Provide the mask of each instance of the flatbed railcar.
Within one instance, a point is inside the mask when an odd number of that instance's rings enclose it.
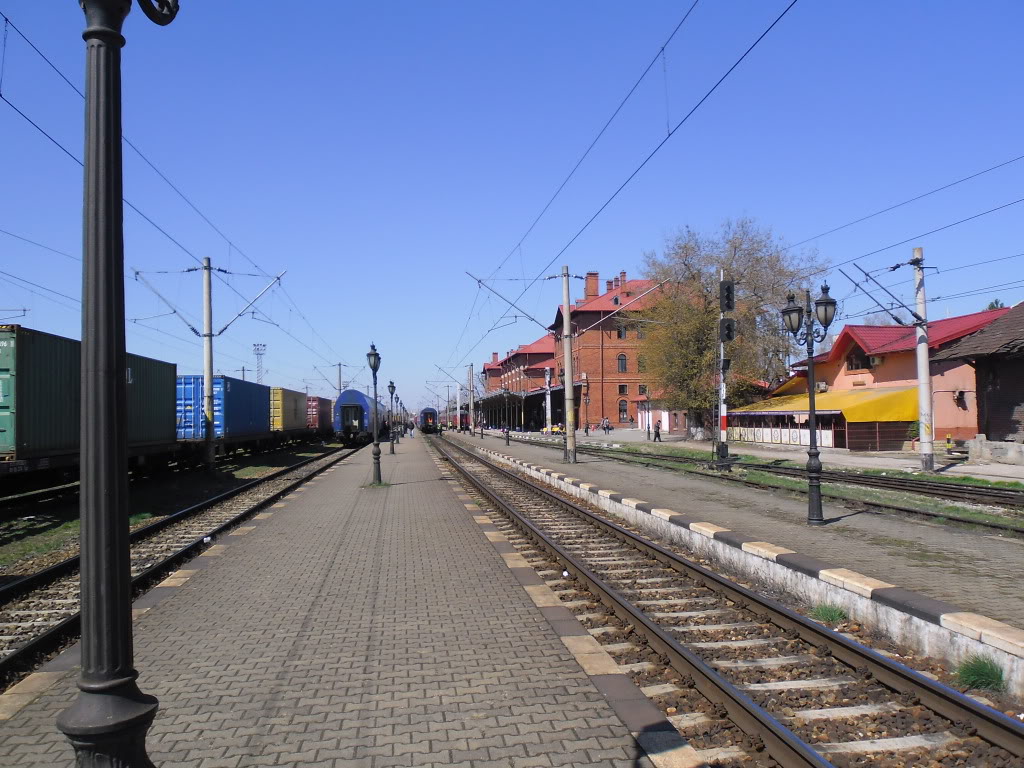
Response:
[[[15,325],[0,325],[0,489],[6,494],[73,481],[78,477],[81,421],[81,343],[76,340]],[[178,375],[175,364],[128,353],[125,371],[129,469],[133,472],[158,470],[172,463],[182,467],[202,461],[206,423],[203,417],[203,377],[199,375]],[[331,401],[316,397],[318,415],[328,427],[308,425],[308,398],[299,392],[285,395],[284,429],[274,429],[271,417],[273,388],[224,376],[214,376],[214,439],[218,455],[243,450],[271,450],[285,443],[308,440],[330,434]]]
[[[0,475],[6,492],[16,492],[31,474],[33,484],[42,477],[57,482],[75,479],[78,470],[81,421],[81,343],[76,340],[16,325],[0,325]],[[174,364],[128,353],[125,373],[128,452],[131,467],[136,467],[174,455],[179,449],[175,433],[174,395],[176,371]]]

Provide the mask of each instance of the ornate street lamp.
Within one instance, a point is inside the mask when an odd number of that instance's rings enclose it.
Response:
[[[647,423],[647,441],[651,440],[652,415],[650,394],[649,389],[645,393],[646,397]]]
[[[394,396],[394,409],[392,421],[393,437],[395,444],[400,444],[401,429],[396,426],[395,421],[400,418],[400,402],[396,393]]]
[[[583,396],[583,400],[585,408],[585,420],[587,428],[587,434],[589,434],[589,411],[590,397],[588,394]]]
[[[372,455],[373,459],[373,483],[378,485],[382,484],[380,461],[381,452],[379,443],[378,422],[377,374],[381,361],[381,357],[372,342],[370,350],[367,354],[367,361],[372,373],[373,389],[372,417],[373,439]]]
[[[392,456],[394,453],[394,444],[395,442],[393,418],[394,408],[394,400],[395,386],[393,381],[389,381],[388,389],[390,397],[389,406],[389,416],[388,420],[389,426],[389,438],[390,448],[389,452]]]
[[[824,341],[828,328],[835,316],[837,302],[829,294],[827,283],[822,286],[822,294],[814,303],[814,311],[812,315],[810,291],[805,290],[805,308],[798,305],[793,294],[789,294],[787,306],[781,310],[786,328],[800,345],[805,343],[808,363],[808,383],[809,405],[808,423],[810,434],[807,468],[808,480],[808,525],[824,525],[820,487],[822,465],[819,459],[816,430],[814,341]],[[815,318],[821,329],[814,328]]]
[[[125,350],[122,128],[121,111],[121,49],[126,41],[121,33],[132,0],[80,0],[86,19],[86,110],[84,170],[81,408],[82,416],[80,480],[81,541],[80,545],[81,669],[76,700],[57,717],[57,724],[73,744],[78,767],[93,768],[116,765],[122,768],[153,768],[146,752],[145,737],[158,709],[158,699],[140,692],[133,662],[129,539]],[[161,26],[172,22],[178,10],[178,0],[138,0],[147,17]]]

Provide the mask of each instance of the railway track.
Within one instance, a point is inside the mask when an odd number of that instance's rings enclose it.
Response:
[[[658,545],[641,536],[463,448],[437,440],[434,445],[480,497],[480,503],[509,540],[622,667],[663,710],[704,760],[713,765],[878,767],[1017,766],[1024,764],[1024,725]]]
[[[138,528],[130,533],[132,586],[135,593],[148,586],[169,570],[200,552],[214,538],[317,474],[351,455],[356,450],[338,449],[328,454],[310,458]],[[38,660],[77,634],[79,629],[79,596],[78,557],[74,556],[0,587],[0,688],[4,687]]]
[[[959,485],[937,481],[868,475],[852,472],[823,470],[822,481],[828,483],[864,486],[882,490],[897,491],[953,500],[963,503],[999,506],[1016,510],[1017,506],[1024,506],[1024,491],[1009,489]],[[848,503],[861,504],[871,509],[892,511],[949,522],[955,522],[1024,536],[1024,526],[1014,524],[1012,518],[1005,523],[924,510],[904,505],[879,501],[857,501],[823,490],[822,495]],[[640,453],[618,449],[578,446],[577,452],[643,466],[666,468],[666,462],[696,467],[713,468],[710,461],[670,454]],[[756,470],[806,480],[806,470],[799,468],[774,465],[737,462],[731,466],[741,469]],[[776,487],[745,478],[716,472],[713,477],[759,488],[776,489]],[[545,441],[530,441],[530,443],[552,448],[562,448],[560,443]],[[803,493],[805,489],[788,489]]]

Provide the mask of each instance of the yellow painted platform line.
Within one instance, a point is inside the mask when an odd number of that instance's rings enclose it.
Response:
[[[194,570],[180,570],[171,574],[163,581],[156,585],[159,587],[177,587],[182,585],[189,580],[190,577],[197,572]]]
[[[208,550],[204,552],[201,556],[219,556],[223,554],[227,547],[224,545],[219,544],[211,546]]]
[[[23,708],[52,686],[56,682],[68,673],[65,672],[35,672],[7,690],[0,698],[0,721],[9,720]]]
[[[234,536],[243,536],[248,534],[255,529],[255,526],[240,526],[228,534]]]
[[[272,508],[281,508],[285,506],[286,506],[285,502],[278,502],[274,504],[273,503]]]
[[[274,513],[272,512],[263,512],[254,516],[254,519],[258,520],[262,520],[270,518]]]

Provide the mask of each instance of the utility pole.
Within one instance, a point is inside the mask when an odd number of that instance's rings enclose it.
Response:
[[[910,262],[915,271],[915,291],[917,320],[915,324],[916,330],[916,362],[918,382],[919,417],[919,446],[922,470],[926,472],[934,472],[932,401],[928,338],[926,297],[925,293],[923,248],[913,248],[913,258]]]
[[[242,380],[246,382],[246,368],[243,363],[243,365],[241,368]]]
[[[545,424],[547,429],[547,433],[551,435],[551,429],[552,425],[551,418],[551,367],[545,367]]]
[[[263,357],[266,351],[267,344],[263,343],[253,343],[253,349],[256,360],[256,381],[259,385],[263,383]]]
[[[563,324],[562,335],[565,378],[563,382],[566,438],[566,452],[565,461],[571,464],[576,463],[576,452],[573,374],[571,334],[569,268],[565,264],[562,269],[563,297]]]
[[[462,386],[457,384],[456,387],[457,397],[456,420],[457,418],[456,431],[460,433],[462,432],[461,419],[461,392]]]
[[[446,391],[445,412],[446,424],[450,429],[451,423],[451,404],[450,391],[451,385],[446,383]]]
[[[342,365],[344,365],[340,362],[336,364],[338,371],[337,377],[337,381],[338,397],[340,398],[341,394],[343,390],[342,371]]]
[[[474,406],[474,394],[473,365],[469,364],[468,368],[469,402],[469,416],[470,420],[471,434],[475,428],[476,424]]]
[[[735,285],[733,281],[724,279],[724,269],[720,269],[720,312],[719,335],[719,438],[716,454],[717,459],[723,460],[728,458],[728,449],[726,387],[726,375],[729,368],[729,360],[726,356],[725,342],[734,334],[734,325],[732,320],[726,318],[726,313],[734,311],[735,307]]]
[[[208,469],[213,469],[215,456],[213,370],[213,323],[212,300],[212,274],[211,261],[209,257],[204,257],[202,266],[203,276],[204,323],[203,334],[204,360],[204,459]]]

